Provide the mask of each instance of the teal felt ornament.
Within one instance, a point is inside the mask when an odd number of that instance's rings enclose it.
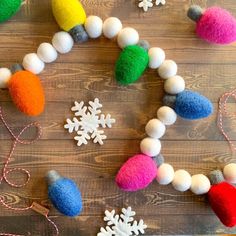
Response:
[[[116,63],[115,72],[115,77],[118,82],[123,85],[127,85],[132,83],[139,79],[142,75],[147,67],[149,63],[149,57],[146,49],[144,48],[140,45],[131,45],[133,46],[128,46],[124,48],[119,57]]]
[[[23,0],[0,0],[0,23],[4,22],[11,18],[20,8],[22,1]]]

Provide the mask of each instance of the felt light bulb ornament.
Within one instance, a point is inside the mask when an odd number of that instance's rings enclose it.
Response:
[[[4,22],[11,18],[12,16],[16,14],[16,12],[20,9],[22,1],[20,0],[1,0],[0,3],[0,23]]]
[[[145,188],[156,178],[157,172],[157,166],[160,166],[163,162],[163,157],[160,155],[154,158],[148,156],[143,154],[138,154],[128,159],[126,163],[123,164],[118,173],[115,180],[118,187],[125,191],[135,191],[140,190]]]
[[[146,69],[149,63],[149,58],[148,53],[147,51],[149,47],[147,42],[145,41],[140,41],[140,45],[131,45],[124,48],[119,57],[116,63],[115,72],[115,77],[118,82],[123,85],[127,85],[134,82],[139,79]]]
[[[188,17],[194,21],[196,21],[196,32],[199,37],[205,40],[210,43],[219,44],[228,44],[232,43],[236,41],[236,19],[227,11],[219,7],[213,7],[209,8],[204,11],[201,7],[197,5],[192,5],[188,11]]]
[[[196,92],[186,90],[176,95],[165,95],[163,101],[164,105],[168,106],[174,109],[177,114],[182,118],[192,120],[204,118],[209,116],[213,111],[213,106],[211,102],[205,97]]]
[[[79,0],[52,0],[52,8],[53,14],[59,26],[65,31],[70,33],[74,40],[76,42],[80,43],[88,40],[88,35],[85,30],[83,25],[84,25],[86,18],[86,14],[84,9],[82,5]]]
[[[22,112],[30,116],[36,116],[42,113],[44,109],[45,103],[45,97],[43,88],[39,78],[34,74],[29,71],[23,71],[20,65],[15,65],[13,70],[13,74],[10,79],[8,83],[9,92],[13,101],[18,109]]]
[[[210,173],[210,178],[212,185],[208,193],[208,199],[211,206],[213,210],[223,224],[228,227],[232,227],[236,226],[236,200],[235,202],[236,196],[236,188],[232,185],[226,182],[225,181],[222,172],[219,170],[215,170]]]
[[[48,182],[48,194],[49,198],[57,210],[63,214],[70,217],[75,217],[79,215],[81,213],[82,209],[82,200],[80,191],[76,184],[73,180],[66,178],[60,176],[55,170],[50,170],[52,171],[49,171],[46,177]]]

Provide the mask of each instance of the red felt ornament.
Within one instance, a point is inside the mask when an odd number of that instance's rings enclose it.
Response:
[[[211,206],[211,207],[220,220],[224,225],[228,227],[232,227],[236,226],[236,188],[232,185],[226,182],[225,181],[222,172],[219,170],[215,170],[210,173],[210,177],[212,184],[211,188],[208,193],[208,199]]]

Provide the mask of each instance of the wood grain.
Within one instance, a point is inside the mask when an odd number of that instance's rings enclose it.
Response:
[[[133,193],[125,193],[119,190],[114,183],[114,178],[119,168],[128,158],[139,151],[139,142],[145,136],[144,129],[146,122],[155,116],[164,94],[162,81],[154,70],[148,70],[138,82],[127,87],[118,86],[114,78],[114,65],[120,51],[115,42],[102,38],[80,45],[76,45],[71,53],[60,56],[56,63],[47,65],[45,70],[40,76],[45,89],[47,103],[45,111],[41,116],[34,118],[26,117],[16,110],[6,89],[0,89],[0,101],[9,124],[17,134],[24,124],[37,120],[43,127],[43,138],[31,146],[19,145],[10,163],[10,167],[23,167],[31,171],[32,179],[24,189],[13,189],[3,182],[0,186],[0,196],[9,204],[15,207],[29,205],[33,200],[51,208],[50,214],[58,225],[62,236],[94,236],[104,224],[103,215],[105,209],[118,209],[131,205],[137,213],[137,219],[143,218],[148,227],[145,235],[196,235],[236,234],[236,229],[225,228],[214,215],[204,196],[195,196],[191,192],[181,193],[177,192],[170,186],[159,186],[155,181],[145,190]],[[137,0],[83,0],[87,13],[101,16],[104,20],[107,16],[118,16],[125,26],[135,27],[140,33],[141,38],[148,40],[152,45],[162,47],[166,52],[167,58],[175,60],[178,64],[179,74],[185,78],[187,88],[197,91],[209,97],[214,104],[214,114],[207,119],[191,122],[179,119],[175,125],[168,129],[162,143],[163,147],[162,152],[167,162],[172,164],[176,169],[184,168],[192,174],[201,173],[206,174],[216,168],[221,168],[236,158],[231,153],[227,143],[219,132],[216,125],[218,100],[221,94],[235,88],[236,66],[236,44],[221,47],[210,45],[197,38],[194,32],[194,24],[186,18],[186,10],[190,4],[199,4],[204,7],[215,5],[221,5],[236,15],[236,7],[235,0],[168,0],[165,7],[154,7],[146,13],[137,8]],[[54,21],[49,0],[27,0],[20,11],[8,22],[0,25],[0,66],[9,67],[14,63],[20,62],[25,54],[36,51],[38,45],[42,42],[50,42],[52,35],[60,29]],[[74,115],[69,109],[75,100],[87,102],[97,96],[104,105],[103,112],[111,114],[117,121],[113,128],[105,130],[108,138],[103,146],[91,144],[78,148],[73,140],[73,135],[69,135],[63,128],[65,119]],[[51,169],[55,169],[64,175],[72,178],[79,184],[84,200],[84,211],[78,219],[71,219],[61,216],[52,206],[47,197],[47,187],[44,178],[46,172]],[[37,236],[46,236],[53,235],[53,230],[43,217],[31,211],[18,213],[0,207],[0,232],[5,232]],[[11,138],[4,126],[0,123],[0,163],[2,166],[11,146]],[[236,122],[232,119],[227,119],[224,124],[231,138],[236,141]],[[25,177],[18,173],[9,177],[19,183]],[[235,111],[235,103],[230,100],[229,111]],[[27,133],[30,138],[35,134],[33,130]]]

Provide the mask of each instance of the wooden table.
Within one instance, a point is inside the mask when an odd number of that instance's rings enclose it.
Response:
[[[0,196],[13,207],[29,205],[32,201],[51,206],[47,197],[47,187],[44,177],[47,170],[54,169],[76,181],[80,187],[83,196],[84,208],[82,215],[75,220],[62,216],[52,207],[50,213],[59,227],[62,236],[95,236],[101,226],[106,226],[103,222],[103,214],[106,209],[115,209],[119,212],[120,208],[130,206],[137,212],[137,219],[143,218],[148,227],[145,235],[178,234],[213,234],[236,233],[236,229],[228,229],[222,225],[212,212],[204,197],[194,195],[190,192],[182,193],[176,191],[170,186],[160,186],[155,182],[145,190],[133,193],[126,193],[119,190],[114,183],[114,178],[121,165],[131,156],[138,152],[140,140],[145,137],[144,128],[147,121],[156,116],[157,108],[162,105],[163,89],[163,82],[154,70],[148,70],[138,82],[126,87],[118,86],[114,78],[114,65],[120,51],[115,42],[102,38],[79,45],[76,45],[71,53],[60,56],[56,63],[47,65],[45,71],[40,75],[46,94],[46,110],[40,117],[30,118],[18,112],[12,103],[7,90],[0,90],[0,99],[7,121],[17,134],[24,125],[36,120],[43,126],[43,137],[32,146],[18,145],[9,167],[24,167],[30,171],[32,177],[29,184],[24,189],[14,189],[2,182]],[[216,127],[217,102],[221,94],[236,87],[236,50],[235,45],[222,47],[210,45],[197,38],[194,33],[194,24],[186,16],[186,10],[191,3],[199,3],[202,7],[218,4],[236,14],[235,0],[211,0],[207,1],[167,0],[166,6],[153,8],[146,13],[137,8],[137,1],[119,0],[82,0],[88,14],[100,15],[104,19],[110,16],[118,16],[126,26],[131,26],[138,30],[142,39],[148,40],[152,46],[158,46],[164,49],[168,58],[176,61],[179,66],[179,74],[184,77],[188,88],[200,92],[209,97],[214,104],[215,114],[207,119],[192,122],[179,119],[175,125],[168,129],[163,141],[162,152],[168,162],[177,169],[184,168],[192,174],[201,173],[206,174],[215,168],[223,166],[233,159],[228,145]],[[1,66],[9,67],[16,62],[20,62],[26,53],[35,52],[41,42],[50,42],[53,34],[59,30],[52,14],[49,0],[28,0],[19,13],[7,23],[0,25],[0,54]],[[103,147],[90,142],[87,146],[77,147],[72,136],[66,132],[63,127],[66,118],[74,116],[70,109],[75,100],[88,102],[97,96],[104,106],[103,112],[111,114],[117,121],[114,128],[105,130],[108,137]],[[27,235],[40,236],[52,235],[53,229],[43,217],[32,211],[18,213],[0,207],[0,231]],[[11,137],[1,123],[0,130],[0,159],[2,164],[11,147]],[[232,138],[236,138],[233,122],[226,122],[225,125]],[[19,174],[11,176],[12,180],[21,181],[23,177]],[[230,104],[231,109],[235,109],[235,104]]]

